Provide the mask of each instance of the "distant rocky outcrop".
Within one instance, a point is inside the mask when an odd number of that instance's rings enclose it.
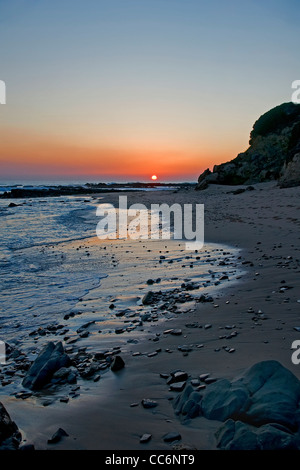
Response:
[[[300,185],[300,153],[296,153],[291,160],[286,162],[283,167],[281,176],[280,176],[279,180],[279,184],[281,188],[297,186]]]
[[[201,190],[206,189],[209,184],[239,185],[244,184],[251,184],[276,180],[279,182],[280,187],[288,187],[300,185],[300,105],[290,102],[278,106],[263,114],[255,123],[250,135],[249,147],[245,152],[241,153],[234,159],[226,163],[214,166],[213,171],[206,169],[199,177],[196,189]]]

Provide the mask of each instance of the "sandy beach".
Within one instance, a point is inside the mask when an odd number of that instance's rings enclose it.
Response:
[[[51,454],[60,463],[55,450],[82,451],[67,454],[83,456],[86,466],[91,451],[97,451],[97,465],[128,465],[136,469],[148,465],[203,465],[203,453],[220,456],[234,460],[240,451],[288,450],[300,450],[300,77],[294,54],[300,31],[295,1],[236,1],[172,0],[57,1],[12,0],[0,3],[1,72],[0,89],[0,449],[23,459],[24,451],[31,463],[36,455],[40,465]]]
[[[205,191],[197,192],[192,190],[143,192],[133,195],[128,193],[129,203],[133,197],[147,206],[153,203],[203,203],[205,207],[205,243],[223,244],[240,251],[234,266],[225,267],[235,273],[212,293],[213,302],[193,303],[180,314],[163,317],[159,314],[157,321],[144,322],[143,327],[123,334],[102,336],[101,347],[118,347],[126,366],[118,372],[106,371],[97,382],[80,379],[80,396],[66,403],[56,400],[48,406],[42,406],[43,399],[50,399],[52,394],[62,397],[64,389],[53,392],[44,391],[23,401],[5,394],[5,386],[1,392],[1,400],[22,433],[24,442],[34,445],[36,449],[94,449],[113,450],[174,449],[174,442],[166,443],[162,437],[171,432],[178,432],[181,436],[175,447],[201,450],[216,448],[215,433],[221,422],[200,417],[186,421],[175,415],[173,404],[178,392],[172,391],[161,374],[168,374],[177,369],[187,373],[190,379],[198,379],[201,374],[210,374],[210,377],[232,379],[257,362],[276,359],[300,379],[300,368],[291,361],[291,343],[299,338],[299,333],[293,328],[299,326],[300,291],[299,228],[299,188],[279,189],[274,182],[253,185],[255,190],[232,194],[236,187],[212,185]],[[69,434],[54,446],[46,442],[60,426]],[[112,243],[106,242],[108,257],[114,256],[116,264],[123,261]],[[92,336],[80,340],[80,346],[99,348]],[[156,408],[146,409],[141,404],[143,399],[155,400]],[[104,202],[117,203],[118,194],[105,195]],[[139,443],[142,434],[151,434],[151,439],[145,444]],[[116,318],[115,328],[124,326],[122,318]],[[153,250],[153,241],[144,244],[144,250]],[[90,241],[91,259],[92,263],[94,241]],[[172,269],[182,275],[180,265]],[[110,294],[117,298],[119,293],[117,289]],[[189,279],[193,279],[193,269],[189,269]],[[169,330],[180,330],[179,334],[170,334]],[[236,331],[235,335],[228,337],[228,331]],[[101,288],[105,293],[105,278]],[[128,277],[128,286],[132,280]],[[84,321],[84,312],[80,322]]]

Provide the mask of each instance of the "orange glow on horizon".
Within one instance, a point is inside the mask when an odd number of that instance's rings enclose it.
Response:
[[[119,179],[131,181],[149,181],[149,173],[153,182],[156,178],[158,173],[161,181],[172,180],[185,181],[190,180],[196,181],[200,173],[216,164],[230,160],[235,157],[237,153],[232,142],[227,142],[219,152],[207,142],[199,148],[172,147],[160,149],[155,142],[146,147],[132,148],[117,146],[90,146],[66,142],[50,136],[40,136],[26,131],[13,128],[0,129],[1,146],[0,151],[0,173],[2,177],[30,178],[49,177],[69,177],[73,178],[84,177],[90,177],[110,180]],[[156,175],[152,175],[154,164],[157,171]]]

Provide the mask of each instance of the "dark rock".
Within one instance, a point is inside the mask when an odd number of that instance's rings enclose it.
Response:
[[[285,163],[282,170],[282,173],[279,180],[279,185],[281,188],[285,188],[289,187],[298,186],[300,185],[300,153],[296,153],[290,161]]]
[[[87,338],[88,337],[90,333],[88,331],[84,331],[79,334],[80,338]]]
[[[164,330],[163,333],[164,334],[169,334],[174,330],[172,329],[166,329],[168,330]]]
[[[140,443],[147,443],[151,440],[152,436],[153,435],[149,434],[146,433],[142,435],[140,439]]]
[[[201,409],[200,405],[201,395],[199,392],[192,392],[189,396],[189,398],[184,404],[180,413],[184,416],[191,419],[201,415]]]
[[[24,444],[18,448],[20,449],[18,450],[25,451],[33,451],[35,450],[35,446],[32,444]]]
[[[149,305],[153,303],[153,293],[154,292],[150,291],[148,292],[143,296],[142,301],[143,305]]]
[[[231,191],[227,192],[229,195],[230,193],[236,195],[244,193],[247,190],[244,188],[238,188],[238,189]]]
[[[199,377],[200,380],[204,382],[210,375],[209,373],[203,373],[205,374],[201,374]]]
[[[33,390],[37,390],[41,388],[51,381],[54,373],[63,367],[69,367],[71,363],[69,356],[65,353],[61,342],[54,344],[53,342],[49,342],[42,350],[26,374],[22,382],[23,387]]]
[[[230,418],[248,423],[255,426],[259,426],[276,423],[287,428],[292,431],[298,429],[300,422],[300,414],[298,410],[298,404],[300,400],[300,382],[290,371],[282,366],[279,362],[270,360],[258,363],[249,368],[239,377],[230,382],[226,379],[220,379],[208,385],[205,390],[201,390],[201,400],[197,402],[201,408],[201,412],[205,418],[224,421]],[[174,402],[175,414],[181,414],[192,393],[193,389],[191,385],[187,385],[182,394],[178,396]],[[207,377],[205,381],[211,378]]]
[[[146,313],[141,316],[141,320],[144,322],[147,321],[151,321],[152,317],[150,313]]]
[[[61,397],[59,401],[63,403],[68,403],[69,401],[69,397],[65,396],[67,397]]]
[[[67,377],[67,383],[72,384],[76,384],[77,382],[77,372],[76,372],[72,370],[71,370],[68,376]]]
[[[186,372],[179,370],[172,372],[170,376],[167,381],[168,386],[169,385],[173,383],[179,382],[186,381],[188,377],[188,375]]]
[[[119,327],[115,329],[115,334],[120,334],[124,333],[125,330],[123,329],[125,328]]]
[[[242,413],[248,403],[249,393],[245,387],[241,386],[232,387],[230,382],[225,379],[221,379],[212,384],[207,388],[201,403],[201,409],[204,416],[209,419],[224,421],[231,417],[235,417]]]
[[[217,378],[212,377],[208,377],[204,379],[204,382],[207,384],[211,384],[217,381]]]
[[[27,391],[23,391],[16,393],[15,396],[17,399],[23,399],[23,400],[28,398],[32,396],[32,393]]]
[[[155,401],[150,399],[143,399],[142,402],[141,401],[143,407],[147,409],[153,408],[157,406],[159,404]]]
[[[264,361],[254,365],[250,368],[237,380],[232,384],[240,384],[246,387],[251,397],[251,401],[246,413],[247,420],[256,426],[268,423],[278,423],[293,428],[298,424],[298,403],[300,399],[300,383],[293,373],[284,367],[277,361]]]
[[[228,162],[219,165],[215,165],[212,172],[208,169],[201,174],[198,179],[198,184],[195,189],[201,190],[207,188],[208,184],[242,185],[274,180],[279,180],[280,187],[288,187],[300,185],[300,105],[289,102],[281,104],[262,115],[255,123],[250,135],[249,148],[234,159]],[[252,189],[248,188],[240,188],[232,193],[237,194]]]
[[[125,363],[121,357],[122,356],[116,355],[118,356],[115,356],[112,362],[111,366],[111,370],[115,372],[120,370],[124,368],[125,367]]]
[[[19,433],[15,436],[10,437],[3,441],[1,445],[0,446],[0,450],[4,450],[11,451],[18,450],[19,448],[21,438],[21,434]]]
[[[170,385],[170,390],[173,391],[181,392],[185,387],[186,386],[186,382],[184,380],[183,382],[179,382],[173,383]]]
[[[191,418],[199,415],[200,411],[199,404],[202,398],[202,396],[199,392],[195,392],[192,386],[189,383],[185,388],[182,394],[176,397],[173,403],[174,410],[176,415],[181,415],[179,414],[186,415]]]
[[[264,425],[258,428],[251,426],[240,421],[234,421],[230,419],[225,422],[218,430],[216,433],[217,443],[217,447],[223,450],[294,450],[299,449],[299,437],[292,434],[289,429],[274,423]]]
[[[182,330],[180,329],[172,329],[171,333],[170,331],[171,335],[178,336],[182,335]]]
[[[117,312],[114,314],[118,317],[121,317],[125,315],[129,310],[130,309],[126,309],[122,310],[118,312]]]
[[[213,302],[213,298],[210,296],[206,296],[203,294],[202,294],[197,301],[203,303],[209,302]]]
[[[48,444],[54,444],[59,442],[62,438],[63,437],[67,437],[69,436],[67,432],[64,429],[60,428],[53,434],[52,438],[48,440]]]
[[[62,379],[62,380],[67,378],[70,372],[71,372],[69,368],[65,367],[63,367],[54,372],[53,377],[53,378],[58,379]]]
[[[157,351],[153,352],[149,353],[148,352],[147,357],[151,357],[149,358],[154,357],[159,353]]]
[[[247,425],[239,421],[228,420],[216,433],[217,441],[217,447],[222,449],[239,450],[257,450],[260,448],[257,440],[257,436],[255,432]]]
[[[171,442],[181,440],[181,436],[180,433],[176,432],[171,432],[167,434],[163,437],[164,442]]]
[[[55,400],[51,399],[46,399],[48,400],[43,400],[41,404],[42,404],[42,406],[46,407],[51,405],[53,404]]]
[[[95,323],[95,320],[91,320],[93,321],[90,321],[82,325],[76,330],[78,332],[76,333],[81,333],[85,331],[88,327]]]
[[[191,381],[191,385],[195,386],[199,386],[200,384],[200,380],[198,379],[192,379]]]
[[[169,374],[165,373],[160,373],[160,377],[164,379],[167,379],[171,376]]]
[[[81,370],[80,374],[82,378],[87,379],[92,379],[94,375],[98,372],[100,367],[98,363],[94,363],[90,364],[82,370]]]
[[[208,183],[207,178],[210,174],[211,176],[211,171],[208,169],[207,169],[199,176],[198,181],[198,183],[195,189],[198,190],[203,190],[207,188],[208,187]]]
[[[191,351],[194,349],[190,346],[186,345],[180,345],[176,348],[180,351],[186,353]]]
[[[0,401],[0,450],[7,449],[17,449],[21,441],[21,435],[15,422],[11,418],[9,414],[2,403]]]
[[[109,351],[110,350],[102,350],[104,351],[99,351],[94,354],[95,359],[98,360],[105,359],[106,355]]]

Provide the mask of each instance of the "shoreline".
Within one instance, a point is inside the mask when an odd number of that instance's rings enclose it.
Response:
[[[149,341],[130,345],[130,350],[122,354],[126,365],[124,369],[116,374],[107,374],[92,388],[88,398],[68,403],[58,403],[46,408],[27,404],[9,397],[2,401],[21,430],[25,429],[28,441],[33,442],[37,448],[49,448],[46,443],[51,433],[59,427],[66,429],[70,436],[54,446],[58,449],[172,449],[172,444],[166,444],[161,437],[168,432],[179,431],[182,437],[181,444],[197,449],[215,449],[214,431],[221,424],[200,417],[183,425],[175,415],[172,404],[177,392],[171,392],[159,373],[169,373],[175,369],[182,369],[194,378],[206,372],[217,378],[233,378],[255,363],[267,359],[277,359],[300,379],[300,369],[291,362],[291,343],[300,336],[293,328],[297,323],[297,316],[300,308],[299,277],[300,268],[297,229],[299,222],[297,216],[300,188],[282,189],[274,188],[274,184],[255,185],[255,191],[238,195],[228,194],[230,187],[214,187],[204,193],[184,191],[178,193],[164,192],[162,202],[194,202],[205,203],[205,238],[213,242],[221,242],[241,249],[241,264],[248,270],[238,285],[230,285],[220,292],[217,308],[207,303],[199,305],[196,310],[168,320],[168,327],[182,329],[182,336],[163,334],[164,327],[155,322],[150,328],[152,336],[160,338],[157,342]],[[234,325],[238,333],[236,337],[229,340],[219,338],[227,324]],[[144,410],[140,403],[143,398],[155,399],[160,404],[153,410]],[[186,355],[177,348],[182,344],[195,345],[204,344],[201,348],[194,347]],[[160,194],[146,193],[140,200],[146,204],[158,198]],[[160,347],[161,352],[152,358],[145,355],[131,356],[136,352],[146,353]],[[139,437],[145,433],[152,433],[152,438],[148,444],[139,444]],[[211,324],[212,328],[192,328],[185,326],[196,321],[202,324]],[[262,310],[266,316],[266,320],[252,320],[258,310]],[[222,348],[229,343],[236,350],[230,354]],[[285,292],[279,290],[285,285],[293,287]],[[110,396],[104,393],[104,379]],[[139,403],[131,408],[131,403]],[[28,413],[32,417],[28,423]]]

